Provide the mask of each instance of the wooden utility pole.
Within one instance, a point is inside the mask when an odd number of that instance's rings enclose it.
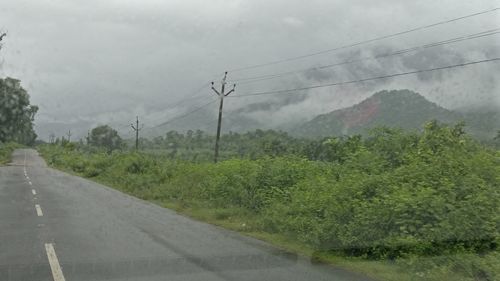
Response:
[[[228,96],[230,94],[235,91],[236,84],[233,85],[233,90],[232,88],[229,92],[225,93],[225,87],[227,75],[227,72],[225,72],[224,76],[221,82],[221,92],[217,91],[214,87],[214,82],[211,82],[212,86],[212,90],[219,96],[220,102],[218,118],[218,122],[216,138],[215,144],[214,161],[216,164],[218,160],[219,148],[219,144],[221,129],[222,120],[223,104],[224,97]]]
[[[134,124],[131,124],[131,126],[135,132],[136,136],[135,143],[135,147],[136,151],[138,151],[139,145],[139,131],[143,128],[143,124],[140,128],[139,125],[139,120],[137,115],[136,117],[136,123],[135,127]]]
[[[71,134],[72,136],[71,131],[72,130],[68,130],[67,136],[68,138],[67,139],[69,143],[71,139]]]

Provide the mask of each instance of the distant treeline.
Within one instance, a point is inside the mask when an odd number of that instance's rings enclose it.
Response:
[[[386,128],[375,128],[367,138],[357,136],[310,141],[292,138],[284,133],[260,130],[244,134],[229,134],[224,136],[225,160],[217,164],[206,161],[194,163],[191,158],[205,151],[211,160],[212,137],[196,132],[184,135],[173,132],[144,144],[146,152],[115,151],[111,153],[73,144],[41,146],[40,150],[49,164],[96,180],[138,197],[165,205],[174,204],[183,208],[199,208],[205,213],[214,213],[215,219],[244,222],[243,230],[280,235],[329,255],[354,256],[369,259],[396,259],[412,257],[453,255],[458,253],[470,255],[465,260],[441,260],[437,263],[405,265],[405,271],[416,265],[423,278],[417,280],[472,280],[470,272],[492,278],[500,274],[498,247],[500,243],[500,151],[480,144],[465,133],[462,124],[446,126],[430,121],[420,133]],[[166,148],[172,150],[166,154],[149,152]]]
[[[249,159],[257,159],[264,156],[277,156],[294,155],[304,157],[310,160],[321,160],[330,161],[334,158],[342,158],[342,151],[337,151],[335,155],[331,154],[332,142],[352,143],[361,142],[361,135],[317,138],[302,138],[291,136],[287,132],[271,130],[257,130],[244,133],[230,132],[221,136],[220,146],[222,159],[230,159],[235,157]],[[163,136],[158,136],[150,139],[140,138],[140,148],[146,152],[163,154],[169,157],[196,162],[212,161],[215,137],[200,130],[194,131],[190,130],[185,133],[170,131]],[[388,133],[395,134],[400,133],[411,134],[416,138],[419,132],[413,132],[387,127],[378,127],[373,129],[364,139],[368,142],[376,138],[381,134]],[[497,137],[489,141],[480,141],[484,145],[500,149],[500,130]],[[127,146],[133,148],[133,142],[128,139]],[[462,128],[465,124],[459,124]]]

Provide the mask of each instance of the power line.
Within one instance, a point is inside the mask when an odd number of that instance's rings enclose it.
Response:
[[[303,87],[290,89],[269,91],[236,95],[231,96],[231,98],[236,98],[248,96],[255,96],[264,95],[279,94],[299,91],[320,88],[350,84],[360,83],[375,80],[385,79],[395,77],[416,74],[422,73],[442,70],[455,68],[478,64],[483,63],[496,61],[500,61],[500,57],[495,58],[458,64],[440,67],[413,71],[392,74],[367,78],[356,80],[345,81],[325,84]]]
[[[166,118],[162,118],[158,117],[159,118],[150,119],[149,121],[152,123],[160,122],[162,120]],[[210,97],[208,96],[203,97],[199,98],[199,101],[204,101],[210,99]],[[173,106],[167,107],[167,109],[170,108],[176,107],[172,105]],[[196,104],[192,104],[192,106],[196,106]],[[150,128],[145,128],[148,129]],[[185,99],[184,101],[186,101]]]
[[[206,122],[203,122],[201,125],[203,126],[201,127],[208,128],[208,126],[216,124],[217,121],[218,123],[218,118],[214,118],[216,119],[211,119]]]
[[[120,130],[121,129],[128,128],[133,121],[128,122],[130,123],[124,124],[116,124],[116,126],[120,126],[116,128]]]
[[[414,47],[399,50],[388,53],[371,56],[367,56],[352,60],[347,60],[331,64],[323,65],[301,69],[297,70],[251,77],[247,77],[233,80],[230,82],[239,82],[239,84],[244,84],[253,83],[261,81],[274,79],[283,77],[288,75],[297,74],[303,72],[315,70],[323,70],[328,68],[360,62],[368,60],[372,60],[405,54],[410,52],[414,52],[420,50],[454,43],[495,35],[500,33],[500,27],[495,29],[489,30],[481,32],[453,38],[441,41],[426,44]]]
[[[159,127],[164,126],[173,122],[177,120],[182,119],[200,110],[217,101],[217,99],[212,99],[212,100],[190,111],[180,115],[174,117],[170,119],[165,122],[159,124],[152,127],[144,128],[147,129],[153,129]],[[208,82],[210,83],[205,83],[204,85],[194,92],[195,93],[189,97],[193,97],[197,95],[201,90],[212,82]],[[183,103],[182,102],[182,101],[178,103],[177,104]],[[169,107],[173,107],[176,105],[173,105]]]
[[[465,19],[485,14],[494,12],[500,9],[499,7],[494,8],[459,17],[438,22],[431,24],[421,26],[407,30],[366,40],[361,41],[354,43],[341,46],[316,52],[298,56],[277,60],[259,64],[251,65],[244,67],[236,68],[229,71],[234,72],[258,68],[282,63],[287,62],[298,60],[306,58],[336,51],[353,47],[365,44],[406,34],[413,32],[422,30],[427,29],[441,25],[446,24]]]
[[[191,94],[186,97],[181,99],[174,103],[166,107],[167,109],[176,107],[186,101],[193,99],[200,94],[202,90],[210,84],[210,82],[206,82],[201,86],[197,88],[196,89],[195,91],[191,92]],[[146,127],[148,128],[143,128],[146,129],[151,129],[156,127]],[[124,127],[128,127],[130,125],[128,124],[126,125],[122,126]],[[161,123],[160,125],[157,126],[161,126]],[[207,98],[202,98],[205,99]]]
[[[144,128],[147,129],[152,129],[167,125],[175,121],[186,117],[216,102],[217,100],[218,99],[214,99],[209,102],[202,105],[188,112],[174,117],[165,122],[162,123],[154,126],[152,127]]]
[[[405,72],[386,75],[355,80],[345,81],[339,82],[305,87],[281,90],[280,90],[252,93],[229,96],[228,97],[232,98],[236,98],[248,96],[270,95],[273,94],[281,94],[300,91],[312,89],[336,86],[348,84],[352,84],[365,82],[369,81],[385,79],[394,77],[403,76],[422,73],[442,70],[455,68],[489,62],[493,62],[500,61],[500,56],[499,58],[495,58],[452,65],[434,68]],[[159,127],[164,126],[173,122],[177,120],[182,119],[216,102],[217,98],[209,102],[202,105],[190,111],[172,118],[167,121],[152,127],[146,128],[144,129],[153,129]],[[212,122],[216,120],[210,120]]]
[[[200,94],[201,90],[202,90],[207,86],[211,83],[210,82],[206,82],[201,86],[191,93],[191,94],[186,97],[167,107],[168,108],[172,108],[182,103],[195,97]],[[167,124],[171,121],[176,121],[174,120],[170,120],[168,121],[152,127],[140,128],[146,130],[151,129],[162,126]],[[127,128],[131,125],[129,124],[119,124],[116,126],[120,126],[116,129],[122,129]],[[211,103],[205,104],[199,108],[196,109],[191,112],[187,112],[189,113],[193,113],[210,104],[214,102],[213,100]],[[127,131],[127,135],[131,134]],[[177,119],[177,116],[173,118]],[[184,116],[178,116],[180,117],[178,118],[182,117]],[[205,99],[207,98],[202,98]]]
[[[500,10],[500,6],[492,9],[487,10],[455,18],[431,24],[418,27],[411,29],[354,43],[313,53],[264,63],[233,69],[230,71],[234,72],[257,68],[305,58],[349,48],[377,41],[390,38],[409,33],[469,18],[493,12]],[[285,90],[272,91],[231,96],[234,97],[251,96],[269,94],[275,94],[310,89],[324,87],[375,80],[430,71],[434,71],[447,68],[451,68],[484,62],[495,60],[498,59],[491,59],[493,60],[488,60],[433,69],[422,70],[395,74],[352,81],[348,81],[323,85],[319,85],[307,87]],[[151,129],[163,126],[188,116],[215,102],[217,100],[213,100],[184,114],[174,117],[167,121],[152,127],[146,128],[147,129]],[[297,71],[292,72],[280,73],[266,76],[239,79],[238,81],[247,80],[253,80],[262,78],[269,79],[277,78],[279,74],[280,76],[291,74]],[[200,92],[208,83],[205,83],[191,95],[171,105],[170,108],[174,107],[191,98],[197,96]],[[429,46],[423,45],[427,48],[433,46],[433,44],[441,44],[459,42],[457,41],[447,42],[448,40],[431,44]],[[333,65],[321,66],[320,69],[348,63],[344,62],[342,63]],[[414,49],[408,49],[399,51],[409,52]],[[385,56],[395,55],[397,53],[393,53]],[[467,40],[472,38],[460,39],[461,40]],[[457,38],[450,40],[459,40]],[[311,68],[315,69],[319,68]]]
[[[191,94],[184,98],[171,105],[168,106],[168,108],[172,108],[177,106],[181,104],[185,101],[190,100],[198,96],[204,88],[205,89],[210,83],[211,82],[207,82],[194,90],[196,91],[191,92]]]
[[[208,86],[210,83],[211,82],[206,82],[195,90],[196,91],[191,92],[191,94],[184,98],[166,107],[167,109],[176,107],[186,101],[191,100],[198,96],[204,88]],[[151,129],[155,127],[147,127],[149,128],[144,128],[147,129]],[[204,97],[203,100],[207,99],[207,97]],[[129,126],[127,125],[126,125],[127,127]],[[155,121],[154,119],[153,122]]]

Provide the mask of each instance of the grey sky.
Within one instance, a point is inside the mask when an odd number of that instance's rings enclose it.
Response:
[[[48,123],[81,124],[74,130],[86,131],[88,126],[105,123],[125,127],[137,114],[143,116],[148,125],[158,124],[190,107],[206,103],[205,97],[213,96],[208,85],[198,98],[169,109],[169,105],[188,95],[224,70],[310,53],[500,6],[500,2],[491,0],[460,1],[454,0],[435,1],[429,0],[412,1],[390,0],[381,1],[257,0],[120,0],[111,1],[91,0],[2,0],[0,6],[0,29],[9,31],[0,55],[2,62],[0,75],[18,78],[29,92],[33,103],[40,106],[37,123],[41,138],[47,139]],[[290,120],[297,122],[357,102],[379,89],[406,88],[418,91],[431,100],[449,108],[487,106],[500,109],[499,77],[500,63],[493,63],[459,70],[358,85],[315,90],[272,112],[259,111],[245,112],[249,117],[272,126],[278,126]],[[370,76],[499,56],[499,34],[490,37],[448,45],[391,59],[377,60],[332,69],[322,73],[311,73],[238,86],[238,93],[287,88]],[[230,78],[253,76],[330,63],[349,58],[376,55],[382,50],[397,50],[500,27],[500,11],[338,52],[253,70],[230,73]],[[269,96],[250,99],[232,99],[226,104],[228,114],[236,112],[245,104],[275,101],[282,98]]]

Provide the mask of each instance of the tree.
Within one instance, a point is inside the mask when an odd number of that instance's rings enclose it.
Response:
[[[493,145],[499,148],[500,148],[500,130],[498,130],[496,135],[493,139]]]
[[[20,143],[29,145],[33,144],[37,136],[34,131],[33,126],[34,117],[39,107],[30,104],[28,95],[25,89],[21,88],[19,79],[8,78],[0,79],[0,142],[14,141]]]
[[[91,130],[89,143],[94,146],[105,148],[109,152],[123,147],[123,139],[119,136],[117,131],[107,125],[103,125],[95,128]]]

